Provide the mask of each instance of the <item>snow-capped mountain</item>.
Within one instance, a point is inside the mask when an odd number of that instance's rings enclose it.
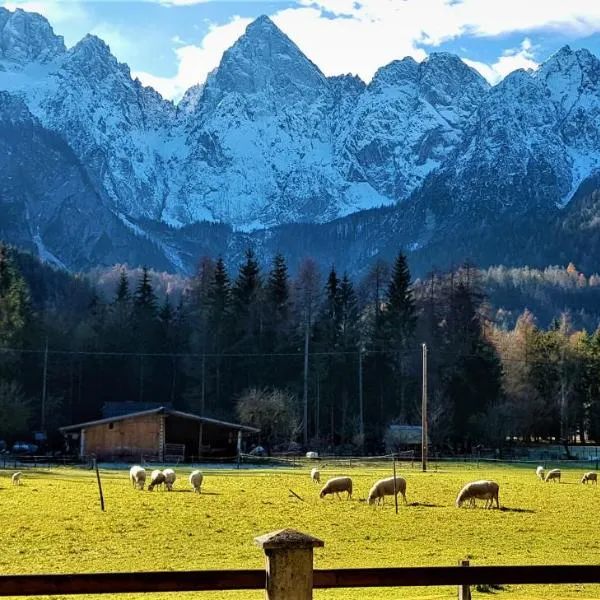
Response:
[[[0,189],[0,234],[72,269],[129,260],[190,272],[200,251],[235,255],[254,243],[265,256],[280,248],[296,256],[307,252],[357,271],[377,256],[392,254],[403,246],[423,265],[467,258],[491,261],[490,231],[535,236],[522,227],[550,227],[568,216],[569,224],[587,222],[577,211],[591,212],[590,200],[569,204],[576,191],[591,185],[600,169],[600,61],[589,52],[565,47],[534,72],[516,71],[494,87],[454,55],[435,52],[419,64],[409,57],[381,67],[368,85],[353,76],[326,77],[266,16],[253,22],[203,84],[190,88],[177,107],[131,77],[129,66],[119,63],[102,40],[89,35],[69,50],[43,17],[17,9],[14,13],[0,7],[0,141],[8,158],[0,167],[5,180]],[[512,254],[504,247],[502,260],[510,261],[523,246],[516,237]],[[21,140],[15,133],[20,127],[29,135]]]

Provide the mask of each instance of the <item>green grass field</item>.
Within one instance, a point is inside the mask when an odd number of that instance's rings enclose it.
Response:
[[[322,538],[326,547],[314,551],[316,568],[453,565],[468,557],[473,565],[543,564],[600,564],[598,513],[600,490],[594,485],[579,485],[582,470],[563,470],[562,484],[541,483],[532,468],[448,466],[426,473],[402,464],[397,472],[406,478],[409,507],[401,505],[397,516],[390,497],[383,508],[368,506],[364,500],[373,481],[390,474],[386,467],[322,468],[322,478],[345,474],[353,476],[354,500],[318,497],[319,486],[309,481],[309,468],[292,470],[206,470],[202,495],[192,493],[186,480],[191,469],[180,467],[174,493],[132,490],[126,471],[101,471],[107,512],[100,512],[95,473],[83,470],[24,471],[21,486],[11,486],[9,471],[0,472],[0,513],[2,517],[2,545],[0,573],[44,573],[251,568],[264,568],[264,554],[253,544],[253,537],[288,526]],[[600,586],[510,586],[495,594],[473,593],[474,597],[590,599],[600,597]],[[462,484],[480,478],[492,478],[500,484],[500,503],[506,510],[457,509],[453,502]],[[316,599],[399,598],[456,598],[453,588],[408,588],[372,590],[332,590],[315,592]],[[264,598],[264,592],[212,592],[193,596],[217,600]],[[304,503],[289,494],[290,488],[304,499]]]

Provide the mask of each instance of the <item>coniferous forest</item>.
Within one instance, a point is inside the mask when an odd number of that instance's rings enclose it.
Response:
[[[429,433],[433,448],[461,453],[477,446],[502,447],[508,440],[582,442],[600,439],[600,336],[593,307],[600,279],[578,273],[575,267],[542,271],[495,268],[483,272],[468,264],[413,281],[405,255],[401,251],[392,264],[377,260],[359,281],[333,268],[325,273],[308,257],[290,274],[284,255],[278,255],[264,268],[249,248],[241,265],[226,265],[222,259],[201,258],[193,278],[176,281],[148,270],[113,269],[109,277],[75,276],[46,266],[33,257],[0,244],[0,440],[31,439],[34,431],[47,431],[49,448],[60,448],[59,426],[99,418],[104,402],[125,401],[168,404],[180,410],[257,425],[267,448],[285,449],[294,441],[316,450],[377,453],[385,451],[389,425],[421,423],[422,343],[428,347]],[[576,294],[590,309],[567,310]]]

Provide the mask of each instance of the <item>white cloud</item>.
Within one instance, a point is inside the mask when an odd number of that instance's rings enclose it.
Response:
[[[327,75],[354,73],[369,81],[377,69],[395,59],[410,55],[420,61],[426,54],[423,46],[435,47],[446,41],[465,35],[485,37],[538,30],[557,30],[584,35],[600,29],[600,0],[313,0],[298,0],[298,6],[277,11],[270,17]],[[158,77],[146,72],[136,73],[145,84],[152,85],[169,98],[178,98],[191,85],[204,81],[208,73],[217,66],[224,50],[234,43],[250,20],[236,16],[224,26],[213,26],[199,45],[174,42],[178,66],[177,74],[170,78]],[[534,68],[536,64],[532,47],[521,46],[517,51],[507,53],[490,65],[474,61],[468,62],[491,81],[497,81],[515,68]],[[201,3],[210,0],[146,0],[174,7]]]
[[[178,63],[178,70],[176,75],[172,77],[158,77],[143,71],[134,72],[133,76],[138,77],[143,84],[151,86],[158,91],[165,97],[171,99],[179,99],[188,88],[197,83],[203,82],[208,74],[217,67],[225,50],[235,43],[252,19],[246,19],[235,16],[228,24],[221,26],[212,26],[202,41],[201,46],[191,45],[185,45],[174,49]]]
[[[62,2],[58,0],[42,0],[38,1],[32,0],[9,0],[5,1],[0,1],[0,6],[13,11],[18,8],[22,9],[29,12],[34,12],[42,15],[53,23],[60,23],[71,20],[84,18],[86,14],[84,7],[78,1],[68,2]]]
[[[470,66],[475,69],[492,84],[496,84],[510,73],[518,69],[535,69],[540,65],[534,60],[533,49],[530,39],[525,38],[519,48],[506,50],[493,64],[489,64],[464,58],[463,61]]]

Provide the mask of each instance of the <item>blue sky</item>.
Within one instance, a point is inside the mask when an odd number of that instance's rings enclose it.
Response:
[[[266,2],[261,0],[139,0],[134,2],[117,0],[0,0],[0,5],[13,9],[17,6],[44,14],[70,47],[90,31],[107,41],[118,60],[129,64],[134,75],[176,101],[189,86],[203,81],[209,71],[217,66],[223,51],[237,40],[251,20],[263,14],[269,15],[326,74],[356,73],[368,82],[377,68],[408,54],[420,60],[432,51],[448,51],[458,54],[494,84],[515,68],[534,68],[564,44],[587,48],[600,56],[600,0],[283,0]]]

